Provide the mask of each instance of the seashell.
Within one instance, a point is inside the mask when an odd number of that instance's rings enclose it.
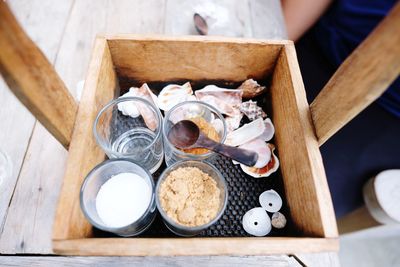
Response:
[[[197,31],[200,35],[207,35],[208,31],[208,26],[206,21],[200,14],[196,13],[195,12],[193,18],[195,27]]]
[[[286,218],[283,214],[279,212],[274,212],[272,216],[271,223],[274,228],[281,229],[285,227],[287,222]]]
[[[259,202],[262,207],[267,211],[272,213],[277,212],[281,209],[282,205],[282,199],[278,193],[274,190],[273,189],[265,191],[259,195]]]
[[[157,128],[157,120],[154,116],[153,111],[148,107],[140,103],[127,102],[118,104],[118,108],[124,115],[128,115],[134,118],[139,116],[139,112],[148,128],[153,131]],[[127,96],[140,97],[145,99],[157,107],[157,98],[152,92],[145,82],[140,88],[136,87],[131,87],[129,91],[125,94],[120,97],[129,97]]]
[[[238,147],[245,149],[256,152],[258,155],[258,159],[256,163],[253,167],[257,168],[261,168],[267,165],[271,159],[271,152],[270,148],[264,140],[257,138]]]
[[[245,213],[242,219],[242,225],[244,230],[249,234],[255,236],[264,236],[270,233],[271,229],[272,229],[271,225],[271,221],[267,213],[264,209],[260,207],[257,207],[250,210]]]
[[[158,96],[158,106],[161,110],[166,111],[170,109],[174,106],[182,102],[187,101],[193,96],[193,92],[191,86],[189,82],[186,83],[182,85],[171,84],[164,87],[161,91]]]
[[[249,79],[245,81],[237,88],[243,91],[243,95],[242,97],[247,99],[255,97],[265,92],[267,87],[259,85],[256,81],[252,79]]]
[[[246,143],[252,140],[257,138],[263,134],[265,130],[265,126],[264,122],[261,117],[258,119],[253,121],[247,124],[246,124],[239,128],[228,134],[225,143],[228,145],[234,146],[238,146]]]
[[[132,101],[127,101],[119,103],[118,104],[118,109],[123,115],[132,117],[133,118],[137,118],[140,114],[134,102]],[[133,92],[129,91],[128,92],[119,97],[119,98],[132,97],[136,96]]]
[[[227,128],[227,132],[229,133],[239,128],[241,120],[242,120],[243,116],[242,114],[239,114],[232,117],[228,116],[225,119],[226,124]]]
[[[240,107],[240,111],[243,113],[252,121],[259,118],[264,118],[268,116],[266,114],[261,107],[257,106],[257,102],[255,102],[251,100],[249,100],[249,101],[241,103]]]
[[[240,114],[240,105],[242,102],[242,92],[241,90],[221,88],[214,85],[208,85],[202,89],[194,92],[198,100],[202,101],[214,106],[216,108],[223,114],[233,117]]]
[[[211,122],[212,125],[218,133],[223,133],[224,128],[224,124],[223,124],[222,120],[221,120],[217,118],[217,119],[212,120],[212,124]]]
[[[276,171],[279,167],[279,161],[277,157],[274,153],[275,148],[274,145],[268,143],[269,148],[270,147],[272,154],[271,160],[269,161],[267,165],[261,168],[249,167],[242,164],[240,164],[240,166],[245,173],[255,178],[258,178],[267,177]]]
[[[275,131],[274,125],[273,125],[271,120],[268,118],[264,120],[265,129],[263,133],[260,137],[262,139],[267,142],[271,140],[273,138]]]

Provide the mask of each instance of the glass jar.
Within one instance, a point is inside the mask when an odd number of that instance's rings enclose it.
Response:
[[[212,151],[202,154],[195,154],[187,153],[175,147],[167,138],[169,131],[174,124],[182,120],[188,120],[200,117],[213,126],[219,137],[219,142],[223,143],[225,141],[227,133],[227,127],[223,116],[216,108],[204,102],[198,101],[186,101],[175,106],[168,111],[164,119],[163,126],[164,145],[165,159],[167,166],[169,166],[176,162],[184,160],[193,160],[204,161],[202,160],[210,161],[215,157],[216,153]]]
[[[145,231],[152,223],[156,215],[155,188],[153,178],[149,172],[129,159],[112,159],[103,162],[95,167],[86,177],[81,187],[80,196],[80,205],[84,215],[92,225],[101,230],[113,233],[122,236],[135,236]],[[139,218],[127,225],[120,227],[111,227],[104,223],[98,213],[96,206],[97,196],[102,186],[111,178],[122,173],[129,173],[136,174],[142,178],[151,190],[151,198],[147,207],[144,212]]]
[[[96,118],[93,129],[94,135],[97,142],[105,152],[109,158],[128,158],[153,173],[159,168],[162,163],[164,154],[162,140],[162,117],[159,109],[145,99],[137,97],[123,97],[111,101],[105,107],[101,109]]]

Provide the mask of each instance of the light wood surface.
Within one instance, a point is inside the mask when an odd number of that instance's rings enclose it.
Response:
[[[208,257],[53,257],[34,257],[30,256],[24,257],[14,257],[6,256],[0,258],[0,265],[11,266],[26,266],[45,267],[62,266],[73,267],[77,266],[118,267],[128,267],[133,266],[154,267],[152,266],[167,267],[173,266],[192,267],[213,266],[217,267],[234,266],[243,266],[243,264],[250,267],[254,266],[273,267],[300,267],[301,265],[291,256],[257,256],[242,258],[244,257],[224,256],[218,257],[214,256]]]
[[[400,2],[398,2],[392,10],[378,26],[374,30],[341,65],[336,72],[316,98],[311,105],[311,110],[316,133],[320,145],[321,145],[366,107],[379,97],[400,74]]]
[[[186,256],[190,255],[194,256],[211,255],[256,255],[291,254],[302,252],[306,253],[330,251],[334,251],[338,250],[338,243],[336,239],[320,238],[302,238],[280,237],[246,237],[236,238],[231,237],[227,238],[106,238],[92,238],[65,240],[53,240],[54,250],[57,254],[70,255],[82,255],[97,256],[101,255],[110,256]]]
[[[371,215],[366,206],[364,205],[341,218],[337,220],[338,226],[338,228],[341,235],[344,234],[357,231],[364,229],[373,227],[378,226],[381,224],[375,220]]]
[[[52,66],[44,55],[25,33],[17,22],[7,5],[4,1],[0,1],[0,15],[2,19],[0,21],[0,71],[8,86],[19,99],[52,134],[62,144],[66,147],[68,147],[75,121],[77,106],[73,98]]]
[[[271,89],[273,112],[272,116],[276,131],[275,138],[281,164],[280,165],[284,181],[285,192],[293,221],[300,231],[307,235],[334,238],[338,236],[333,207],[317,140],[314,134],[309,107],[307,101],[294,46],[295,45],[286,45],[281,53],[273,74]]]
[[[148,81],[162,81],[191,79],[196,80],[214,80],[223,79],[229,81],[242,81],[249,77],[259,80],[271,73],[281,46],[280,44],[273,44],[260,43],[256,40],[228,38],[209,38],[192,36],[176,39],[169,37],[151,37],[145,38],[133,35],[127,35],[120,38],[116,36],[107,36],[111,54],[119,76],[128,77],[142,83]],[[175,56],[175,62],[171,60],[171,55]]]
[[[49,193],[38,190],[37,184],[48,182],[52,184],[54,179],[61,184],[61,180],[57,174],[46,179],[40,179],[42,171],[46,170],[45,174],[54,173],[57,169],[58,165],[47,164],[46,160],[39,161],[35,160],[41,156],[28,150],[28,145],[32,140],[44,143],[49,140],[57,145],[54,150],[47,145],[45,151],[50,151],[53,161],[63,162],[63,159],[54,155],[61,146],[50,134],[33,138],[33,127],[41,127],[39,123],[35,123],[35,118],[12,93],[0,77],[0,149],[10,156],[13,167],[12,175],[3,181],[0,187],[0,234],[0,252],[5,253],[31,251],[19,246],[24,239],[35,240],[30,246],[25,240],[24,244],[42,252],[46,246],[48,252],[50,248],[50,233],[44,234],[50,227],[44,227],[42,232],[33,226],[38,225],[35,221],[41,219],[33,215],[36,209],[48,210],[49,214],[53,209],[38,204],[37,200],[42,200],[46,203],[53,203],[55,198],[51,198],[54,187]],[[9,4],[21,25],[27,32],[35,43],[39,46],[50,61],[54,63],[60,45],[64,27],[68,18],[69,10],[72,5],[72,1],[63,1],[56,5],[50,0],[12,1]],[[30,165],[32,169],[22,172],[22,165]],[[49,171],[48,166],[56,167]],[[46,244],[39,242],[45,239]],[[52,214],[43,218],[53,217]],[[31,237],[36,234],[36,239]],[[65,172],[62,167],[61,173]],[[44,225],[48,225],[47,220]],[[17,233],[17,235],[10,234]],[[11,236],[11,238],[4,237]]]
[[[19,231],[19,238],[7,238],[8,245],[2,246],[1,253],[50,253],[50,235],[53,216],[51,211],[55,209],[59,187],[64,173],[64,167],[54,164],[58,159],[65,163],[66,153],[54,138],[38,123],[32,133],[35,120],[3,84],[0,88],[0,129],[0,147],[10,155],[14,168],[12,182],[4,181],[0,188],[0,207],[4,206],[4,214],[0,213],[0,219],[10,221],[5,225],[4,232]],[[173,17],[181,11],[168,8],[172,1],[108,1],[104,0],[94,1],[59,1],[56,6],[53,1],[41,0],[8,1],[14,13],[32,39],[44,52],[51,62],[55,62],[56,69],[73,95],[76,95],[75,90],[76,84],[85,77],[95,34],[103,32],[112,33],[163,33],[165,16]],[[9,265],[24,266],[27,262],[41,266],[53,266],[52,261],[69,266],[69,262],[80,266],[83,258],[69,257],[36,257],[6,257]],[[190,257],[194,265],[212,259],[213,263],[223,262],[229,259],[240,264],[252,264],[253,259],[261,261],[253,264],[262,266],[269,257]],[[176,257],[169,259],[156,257],[132,258],[142,261],[145,266],[147,261],[152,265],[179,262],[187,263],[186,258]],[[263,25],[264,15],[251,8],[252,26]],[[268,27],[259,27],[258,37],[270,39]],[[32,184],[25,182],[30,179],[41,182],[42,191],[31,189]],[[39,200],[23,206],[17,203],[28,203],[21,200],[27,192],[31,193],[25,197]],[[24,219],[23,214],[33,214],[38,207],[40,216],[29,216]],[[124,262],[125,258],[109,258],[108,265],[111,261]],[[93,264],[102,266],[99,260],[107,258],[101,257],[94,259]],[[8,203],[16,211],[7,215]],[[29,157],[23,162],[27,148]],[[25,165],[25,171],[21,172],[21,165]],[[46,215],[39,210],[49,210]],[[5,243],[0,235],[0,245]],[[47,158],[47,160],[36,160],[40,158]],[[13,113],[12,120],[8,113]],[[170,10],[174,16],[165,11]],[[253,0],[249,0],[250,8]],[[24,246],[19,246],[23,240]],[[90,259],[84,262],[90,264]],[[179,34],[188,34],[187,31]],[[53,166],[51,169],[45,165]],[[6,236],[12,237],[11,233]]]

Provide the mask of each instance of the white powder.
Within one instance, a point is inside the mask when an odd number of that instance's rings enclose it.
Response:
[[[114,176],[101,186],[96,198],[96,207],[98,215],[105,225],[112,227],[122,227],[130,224],[134,222],[144,214],[150,203],[152,194],[151,188],[147,182],[143,178],[136,174],[130,173],[121,173]]]

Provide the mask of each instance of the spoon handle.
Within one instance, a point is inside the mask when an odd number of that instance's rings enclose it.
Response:
[[[258,159],[258,154],[252,151],[235,147],[226,145],[219,143],[207,138],[202,138],[201,143],[203,146],[213,151],[223,155],[243,164],[247,166],[254,166],[256,163]]]

